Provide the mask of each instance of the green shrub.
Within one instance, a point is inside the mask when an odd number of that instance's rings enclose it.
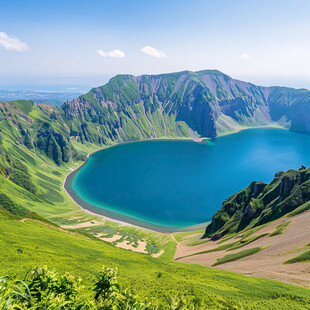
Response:
[[[36,195],[37,190],[35,185],[33,183],[29,175],[19,170],[16,170],[15,173],[12,173],[10,180],[21,187],[27,190],[33,194]]]
[[[15,203],[5,194],[0,192],[0,210],[5,210],[11,213],[12,214],[20,216],[24,216],[28,214],[30,212],[25,208],[20,206]]]
[[[94,282],[93,293],[87,292],[81,284],[81,279],[73,277],[68,273],[60,275],[54,271],[50,271],[45,267],[32,269],[26,275],[24,281],[17,280],[6,277],[0,277],[0,309],[33,309],[42,310],[55,309],[64,310],[69,309],[84,310],[115,310],[119,309],[130,310],[147,310],[158,309],[154,301],[140,300],[135,293],[128,290],[121,290],[117,277],[117,269],[108,268],[103,266],[102,270],[97,276]],[[176,302],[176,309],[181,309]]]

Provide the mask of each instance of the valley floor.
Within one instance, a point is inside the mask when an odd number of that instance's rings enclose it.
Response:
[[[219,259],[228,254],[235,254],[241,251],[258,247],[263,249],[256,253],[234,261],[230,261],[216,266],[217,269],[234,271],[242,274],[271,279],[302,286],[310,287],[310,262],[298,262],[290,264],[283,264],[288,260],[293,258],[309,249],[310,232],[309,228],[310,218],[310,211],[288,218],[283,217],[263,227],[252,234],[251,237],[260,236],[256,240],[236,249],[217,250],[213,251],[218,247],[228,245],[243,237],[239,234],[228,240],[220,243],[211,241],[201,244],[190,246],[186,244],[186,239],[182,241],[178,244],[174,258],[178,261],[182,262],[207,266],[211,266]],[[285,222],[289,222],[282,233],[270,235],[280,225]],[[208,251],[208,253],[198,253]]]

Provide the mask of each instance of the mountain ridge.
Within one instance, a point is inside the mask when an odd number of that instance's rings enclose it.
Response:
[[[149,105],[146,101],[151,99],[152,113],[158,108],[163,112],[169,115],[174,115],[174,122],[184,122],[201,136],[208,137],[215,137],[222,132],[233,129],[239,124],[248,125],[265,125],[272,122],[277,122],[286,127],[292,127],[308,133],[309,127],[301,128],[304,124],[301,116],[299,120],[292,119],[290,111],[286,111],[285,106],[286,101],[291,106],[294,98],[289,98],[294,95],[298,99],[303,96],[302,100],[309,100],[309,91],[303,89],[297,90],[290,88],[257,86],[251,83],[233,79],[217,70],[203,70],[198,72],[184,71],[167,74],[134,76],[130,75],[118,75],[103,86],[93,89],[86,94],[77,98],[71,103],[67,102],[64,106],[81,103],[87,104],[102,105],[112,104],[117,109],[119,104],[129,104],[142,104],[146,111]],[[122,92],[126,91],[130,83],[132,87],[131,98],[122,98]],[[112,88],[117,95],[111,97],[109,92]],[[167,135],[179,135],[179,132],[168,132]],[[157,137],[154,133],[147,137]],[[199,114],[205,117],[199,118]],[[126,137],[122,137],[126,141]]]
[[[81,155],[75,148],[73,140],[79,144],[92,143],[100,147],[108,146],[121,142],[157,138],[190,138],[192,130],[197,137],[213,138],[226,133],[237,131],[243,128],[276,125],[295,131],[310,134],[310,91],[303,89],[297,89],[274,86],[270,87],[258,86],[254,84],[234,79],[217,70],[187,71],[154,75],[145,75],[135,76],[126,74],[114,76],[107,84],[92,89],[87,93],[78,97],[72,101],[67,101],[60,107],[43,104],[34,105],[31,101],[17,101],[6,103],[0,103],[0,118],[6,131],[8,126],[16,141],[23,142],[37,151],[44,153],[58,165],[64,162],[72,162],[74,158],[82,159]]]

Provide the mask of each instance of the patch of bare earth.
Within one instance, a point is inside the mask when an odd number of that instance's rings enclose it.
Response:
[[[253,236],[272,232],[280,224],[287,221],[291,221],[283,234],[270,237],[268,235],[238,249],[230,251],[217,251],[209,253],[200,254],[180,259],[177,261],[195,264],[200,264],[206,266],[211,266],[217,259],[229,254],[237,253],[243,250],[255,247],[264,247],[270,245],[269,247],[253,255],[245,257],[241,259],[216,266],[216,268],[224,270],[229,270],[257,277],[262,277],[298,285],[310,287],[310,262],[303,263],[283,264],[287,260],[296,256],[305,250],[305,245],[310,242],[310,211],[289,218],[283,217],[273,222],[251,235]],[[178,244],[175,255],[175,259],[181,257],[200,252],[213,249],[220,245],[215,242],[207,242],[207,243],[190,247],[180,243]],[[220,244],[221,245],[233,242],[238,240],[238,236]]]
[[[138,246],[136,247],[133,246],[131,242],[130,244],[127,240],[125,240],[121,242],[116,242],[122,238],[122,235],[116,234],[109,238],[103,236],[105,236],[105,235],[101,233],[98,233],[94,236],[102,240],[110,243],[114,243],[115,246],[118,247],[136,252],[143,253],[147,253],[146,248],[147,243],[145,241],[139,240],[138,242]],[[163,253],[159,253],[160,255]]]
[[[161,255],[166,251],[162,250],[161,251],[155,254],[152,254],[152,257],[157,258],[161,256]]]
[[[129,242],[125,240],[121,242],[118,242],[116,245],[116,246],[124,249],[131,250],[135,252],[143,253],[147,253],[146,248],[147,243],[144,241],[139,240],[138,242],[138,246],[136,247],[135,247],[131,244],[127,243]]]

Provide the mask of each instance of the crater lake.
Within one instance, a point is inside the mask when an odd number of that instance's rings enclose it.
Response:
[[[189,140],[151,140],[118,144],[94,153],[81,168],[70,174],[66,180],[65,187],[72,198],[84,208],[96,213],[118,220],[163,232],[169,232],[188,229],[194,226],[210,221],[225,199],[246,187],[253,181],[259,181],[270,182],[277,172],[299,167],[310,164],[310,136],[276,128],[258,128],[246,130],[214,139],[205,140],[206,143],[199,143]]]

